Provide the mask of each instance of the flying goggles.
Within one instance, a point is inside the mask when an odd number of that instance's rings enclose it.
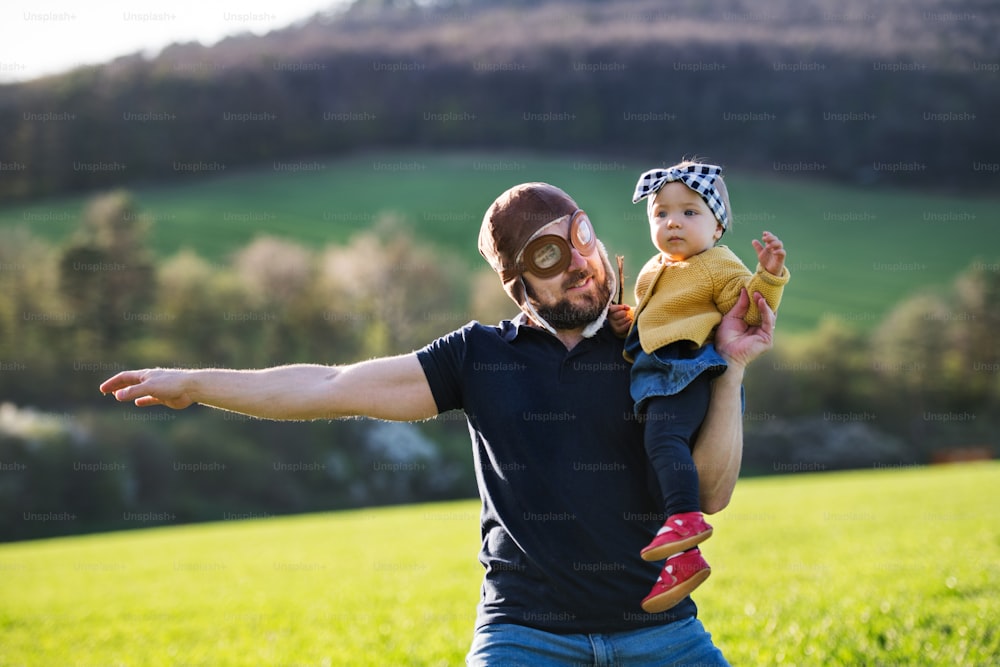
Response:
[[[549,278],[564,272],[572,262],[572,247],[584,256],[589,256],[594,250],[597,244],[597,239],[590,221],[583,210],[577,209],[570,217],[570,226],[568,239],[556,234],[537,235],[546,229],[563,221],[565,217],[559,218],[545,225],[527,243],[518,258],[518,262],[528,271],[540,278]]]

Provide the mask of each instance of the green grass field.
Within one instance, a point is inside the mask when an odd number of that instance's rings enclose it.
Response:
[[[132,187],[139,206],[155,219],[151,242],[160,257],[188,247],[217,262],[261,233],[290,237],[313,247],[343,242],[369,225],[384,211],[404,214],[420,238],[457,254],[473,268],[486,267],[476,250],[478,228],[485,209],[497,194],[516,183],[541,179],[564,187],[589,212],[610,252],[625,254],[628,286],[652,251],[642,206],[630,204],[636,176],[654,165],[622,160],[492,153],[434,153],[369,154],[266,164],[258,168]],[[976,260],[994,267],[1000,260],[1000,199],[935,195],[916,192],[825,184],[775,170],[762,175],[733,171],[727,175],[736,221],[724,240],[751,266],[756,261],[749,241],[768,228],[786,241],[793,278],[782,305],[782,326],[785,331],[809,330],[825,315],[841,317],[865,329],[875,325],[890,306],[920,290],[944,286]],[[45,238],[61,241],[71,232],[87,198],[79,196],[0,207],[0,227],[20,225]],[[302,167],[289,172],[288,164]]]
[[[478,503],[458,502],[164,528],[0,545],[0,664],[7,666],[320,665],[461,665],[470,638],[481,572],[478,562]],[[730,508],[713,518],[716,534],[703,548],[714,574],[696,595],[702,619],[733,665],[992,665],[1000,654],[1000,502],[1000,463],[820,474],[742,480]]]

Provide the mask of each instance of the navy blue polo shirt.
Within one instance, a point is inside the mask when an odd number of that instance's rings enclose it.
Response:
[[[482,503],[480,560],[486,569],[476,624],[515,623],[555,632],[575,633],[610,632],[647,627],[697,614],[690,597],[666,613],[648,615],[639,605],[656,580],[661,564],[644,562],[638,555],[665,520],[643,447],[641,425],[636,421],[629,392],[629,366],[622,357],[623,343],[607,326],[569,351],[554,335],[524,324],[522,316],[494,327],[472,322],[416,352],[440,412],[461,408],[467,416],[473,445],[477,480]]]

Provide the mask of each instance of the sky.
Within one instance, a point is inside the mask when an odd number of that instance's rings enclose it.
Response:
[[[230,35],[250,32],[258,35],[283,27],[342,4],[347,0],[70,0],[8,0],[0,3],[0,83],[26,80],[71,69],[77,66],[107,62],[116,57],[141,51],[152,56],[171,43],[197,41],[209,46]]]

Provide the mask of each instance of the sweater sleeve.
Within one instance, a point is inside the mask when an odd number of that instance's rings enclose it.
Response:
[[[765,299],[772,310],[776,311],[780,304],[784,285],[791,279],[787,267],[783,267],[782,276],[771,275],[758,263],[755,273],[751,273],[738,257],[726,248],[725,253],[720,253],[719,261],[715,268],[716,282],[716,304],[720,312],[725,314],[734,306],[738,299],[742,288],[746,287],[749,293],[759,292]],[[760,311],[752,300],[744,320],[749,324],[755,326],[761,323]]]

